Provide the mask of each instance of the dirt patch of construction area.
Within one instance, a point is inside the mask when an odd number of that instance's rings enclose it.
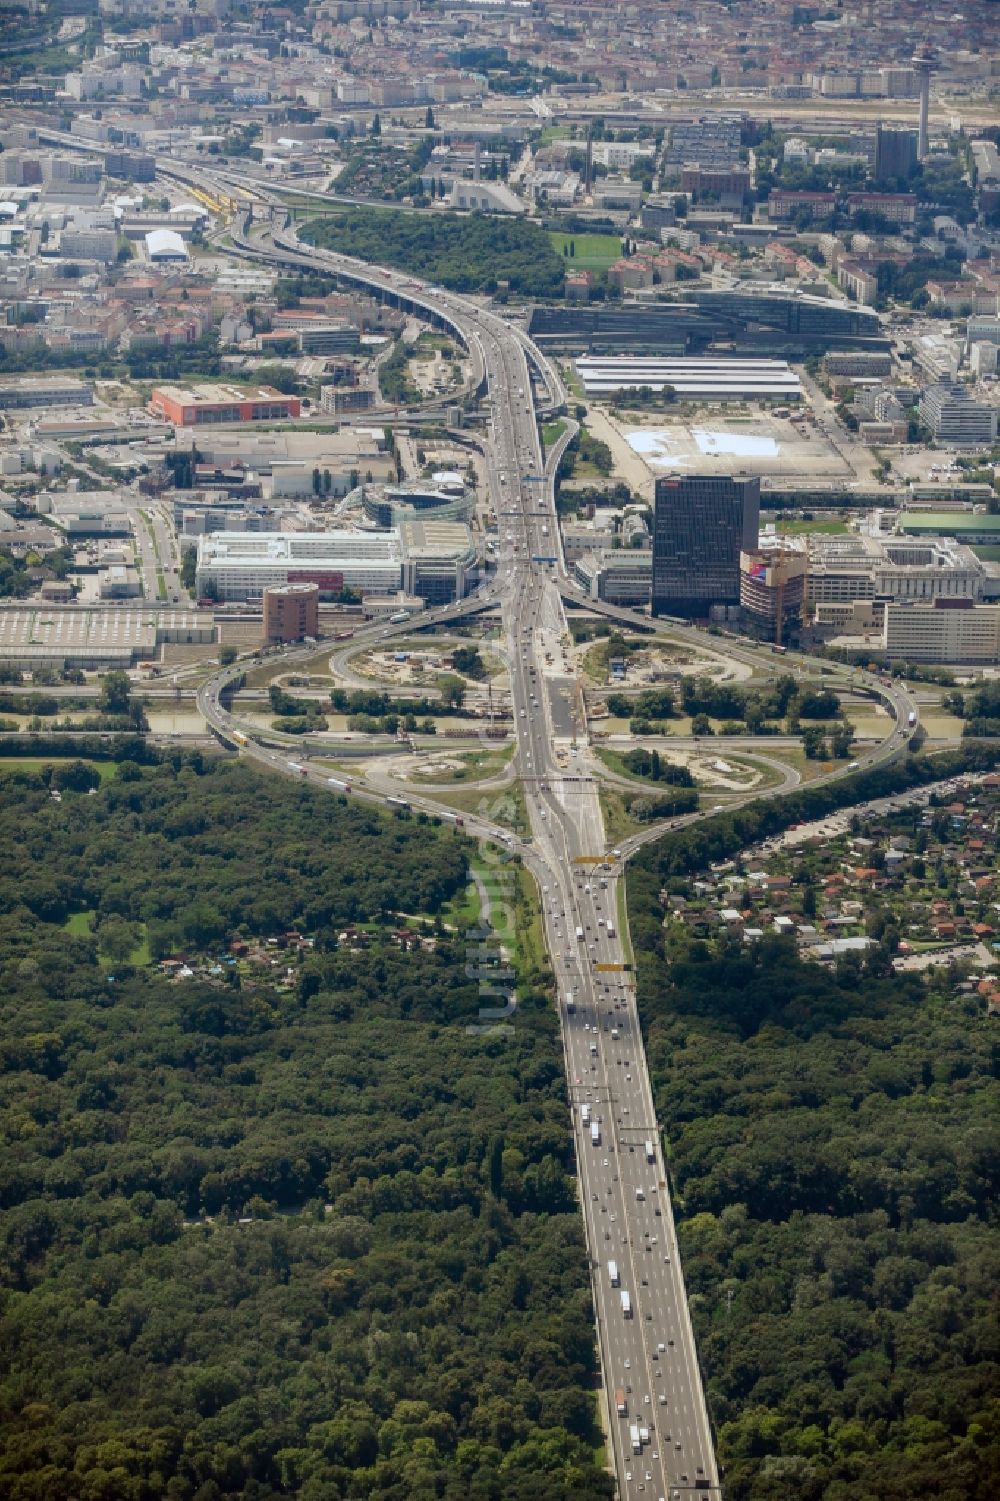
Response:
[[[714,754],[680,748],[667,748],[659,742],[654,746],[662,761],[689,769],[698,787],[735,792],[747,790],[770,780],[769,768],[740,755]],[[656,784],[636,777],[637,782],[641,781],[653,791],[659,790]],[[648,746],[641,742],[636,743],[643,749],[653,749],[652,743]],[[775,751],[774,760],[781,760],[780,751]]]
[[[749,746],[731,750],[717,747],[711,751],[690,743],[668,746],[661,742],[653,746],[644,742],[635,742],[637,748],[648,749],[655,748],[663,761],[689,770],[703,798],[718,797],[725,804],[748,793],[754,793],[782,785],[791,787],[803,780],[800,750],[788,745]],[[653,795],[664,789],[664,783],[632,776],[622,759],[627,747],[620,743],[613,748],[606,743],[595,752],[606,771],[612,773],[619,788],[624,785],[622,778],[637,789],[641,787]]]
[[[685,677],[706,677],[718,682],[744,681],[753,674],[749,664],[695,651],[685,644],[662,642],[652,645],[636,645],[630,637],[625,658],[612,658],[617,666],[613,674],[609,667],[608,640],[583,643],[574,650],[574,659],[578,669],[594,684],[613,688],[630,687],[653,687],[667,684]]]
[[[505,671],[505,665],[498,652],[487,644],[478,642],[451,640],[438,642],[431,646],[424,642],[410,644],[403,642],[390,649],[369,652],[352,659],[350,665],[353,673],[376,682],[401,687],[435,687],[441,675],[455,676],[471,686],[480,686],[480,680],[470,678],[455,669],[452,655],[457,647],[476,646],[495,687],[500,686],[497,676]]]
[[[461,349],[454,341],[433,333],[422,332],[410,350],[408,365],[410,378],[415,388],[425,397],[439,396],[460,389],[465,375],[466,360]]]
[[[852,470],[816,424],[807,405],[784,417],[746,402],[712,406],[707,404],[675,413],[672,408],[655,412],[621,411],[614,414],[602,408],[589,408],[587,422],[592,433],[611,447],[617,473],[644,495],[651,496],[656,477],[669,472],[691,474],[739,472],[811,481],[853,478]]]
[[[513,746],[501,743],[488,743],[478,750],[427,752],[378,758],[371,766],[377,773],[398,781],[431,788],[466,784],[472,786],[478,782],[501,779],[508,773]]]

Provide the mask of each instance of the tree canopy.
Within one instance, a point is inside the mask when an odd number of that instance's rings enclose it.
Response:
[[[455,830],[415,816],[389,816],[235,764],[186,755],[147,768],[127,759],[93,797],[69,775],[59,804],[49,796],[50,772],[0,770],[0,827],[7,856],[0,882],[0,1084],[4,1138],[0,1169],[4,1246],[0,1276],[0,1493],[17,1501],[273,1498],[518,1498],[609,1498],[610,1478],[595,1460],[594,1343],[556,1022],[549,997],[527,984],[507,1035],[470,1033],[482,1000],[467,967],[469,937],[441,921],[446,902],[465,890],[469,845]],[[157,952],[183,952],[194,972],[186,981],[128,959],[137,929]],[[275,955],[272,978],[252,979],[226,954],[234,939]],[[393,941],[401,910],[427,941],[409,953]],[[292,930],[306,947],[294,965],[282,943]]]
[[[300,233],[303,240],[366,260],[393,266],[460,292],[492,292],[504,280],[516,294],[542,298],[561,297],[565,270],[546,231],[530,221],[503,216],[440,214],[431,216],[362,207],[353,207],[309,222]]]
[[[701,939],[666,917],[662,891],[684,894],[688,872],[746,847],[750,839],[805,815],[782,802],[765,815],[767,804],[664,839],[630,865],[628,896],[641,1012],[658,1115],[663,1127],[694,1325],[730,1501],[842,1501],[860,1493],[887,1501],[988,1501],[1000,1473],[1000,1368],[991,1303],[999,1269],[995,1240],[996,1158],[991,1146],[991,1024],[978,997],[957,997],[951,985],[849,958],[834,972],[800,956],[791,940],[771,936],[750,946],[729,935]],[[896,783],[929,775],[926,762],[892,774]]]

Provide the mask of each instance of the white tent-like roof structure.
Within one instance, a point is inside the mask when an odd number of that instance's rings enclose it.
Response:
[[[153,261],[178,260],[188,260],[188,253],[181,235],[170,229],[156,229],[146,234],[145,238],[148,260]]]

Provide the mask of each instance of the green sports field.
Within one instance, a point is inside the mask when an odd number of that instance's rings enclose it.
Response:
[[[569,234],[557,231],[549,231],[549,237],[558,255],[564,258],[566,267],[582,270],[603,271],[621,256],[621,242],[618,236],[610,234]],[[572,246],[575,254],[563,248]]]

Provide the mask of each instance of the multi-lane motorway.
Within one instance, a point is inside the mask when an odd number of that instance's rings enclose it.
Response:
[[[543,469],[525,346],[499,319],[461,298],[420,288],[479,353],[491,404],[491,480],[499,530],[497,588],[511,673],[511,700],[517,739],[516,768],[523,785],[533,838],[520,849],[541,890],[547,939],[560,998],[567,1071],[597,1318],[610,1444],[621,1494],[657,1498],[698,1484],[712,1492],[718,1484],[710,1429],[692,1336],[641,1036],[617,921],[619,861],[606,870],[580,860],[602,859],[607,851],[596,784],[588,772],[582,709],[564,652],[567,626],[552,564],[537,560],[556,556],[556,517],[540,479]],[[331,783],[295,755],[256,746],[246,748],[283,771]],[[231,725],[220,703],[220,679],[203,687],[199,700],[207,719],[224,730]],[[485,820],[469,817],[466,828],[511,842],[511,835]],[[600,1119],[599,1149],[581,1115],[586,1103]],[[648,1436],[635,1453],[630,1424],[640,1424]],[[619,1263],[620,1287],[609,1287],[608,1260]],[[398,279],[391,273],[371,273],[391,289]],[[629,1415],[619,1416],[615,1394],[623,1392]],[[370,633],[373,642],[392,633],[384,627]],[[653,1163],[646,1162],[646,1139],[653,1145]],[[629,1295],[630,1316],[623,1311],[622,1290]],[[287,244],[272,251],[277,258],[289,255]],[[314,251],[320,262],[338,258]],[[254,249],[267,253],[263,236]]]
[[[631,975],[626,969],[618,916],[619,860],[607,856],[597,784],[590,772],[583,712],[565,651],[568,635],[554,565],[540,560],[556,556],[556,515],[533,481],[543,470],[523,348],[513,340],[492,335],[484,340],[487,378],[492,396],[500,556],[498,568],[517,740],[516,760],[532,829],[531,864],[541,889],[545,928],[562,1016],[566,1065],[615,1469],[622,1495],[661,1497],[696,1485],[712,1492],[718,1484],[711,1434],[690,1323]]]
[[[608,852],[580,696],[566,652],[568,639],[562,594],[574,597],[560,563],[551,487],[539,482],[544,474],[527,355],[547,388],[546,405],[556,405],[563,394],[552,367],[500,318],[463,298],[324,251],[315,251],[265,230],[246,243],[254,255],[287,264],[291,258],[365,281],[390,296],[402,291],[456,328],[475,357],[491,400],[490,475],[499,530],[497,574],[490,596],[500,603],[516,736],[515,768],[525,794],[532,838],[522,842],[484,817],[467,817],[466,828],[516,847],[539,884],[561,1018],[570,1104],[599,1338],[609,1440],[621,1496],[679,1500],[691,1493],[718,1495],[719,1479],[676,1241],[667,1181],[630,971],[626,970],[619,921],[623,858],[640,839]],[[246,750],[279,771],[344,788],[292,754],[250,743]],[[199,703],[208,722],[231,738],[234,726],[221,701],[222,674],[200,690]],[[904,739],[908,701],[902,691],[887,688],[900,738],[878,752],[894,755]],[[411,624],[365,631],[366,645],[414,628]],[[455,814],[421,795],[411,801],[455,821]],[[609,611],[624,622],[650,629],[649,618]],[[453,611],[428,612],[421,623],[448,618]]]

